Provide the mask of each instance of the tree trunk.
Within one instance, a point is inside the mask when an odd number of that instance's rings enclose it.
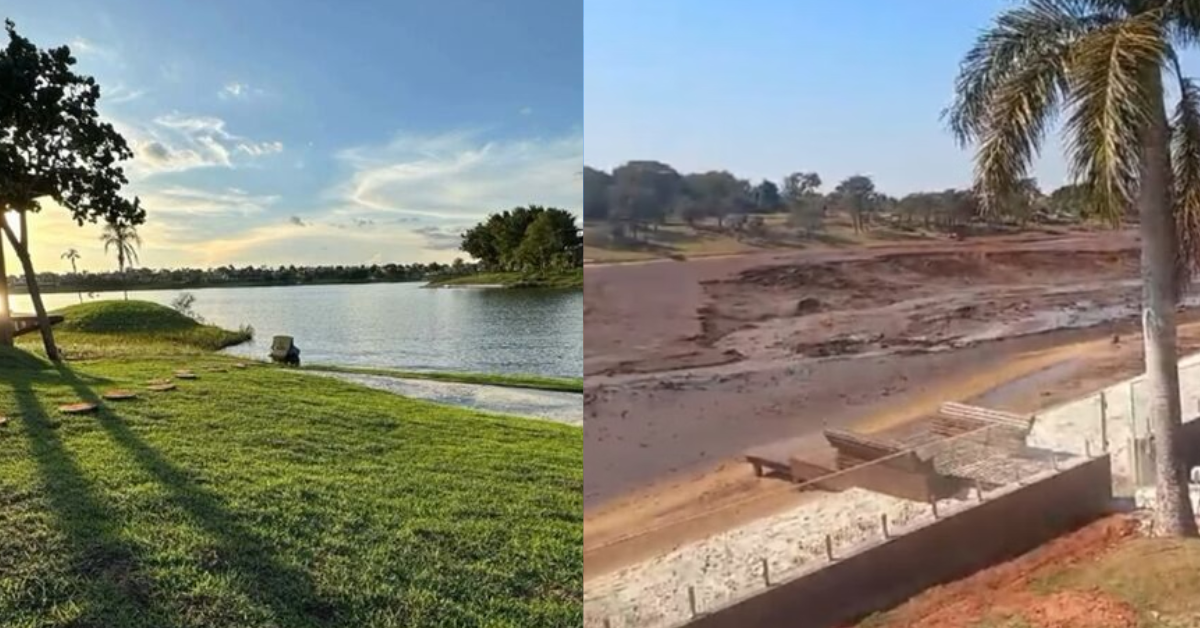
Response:
[[[14,330],[11,316],[7,269],[2,237],[0,239],[0,346],[12,347],[14,343]],[[6,220],[3,207],[0,207],[0,229],[5,225]]]
[[[39,330],[41,334],[47,358],[56,363],[61,361],[53,336],[48,316],[42,301],[31,259],[28,250],[28,242],[19,242],[10,225],[6,224],[1,225],[25,271],[28,292],[33,302],[38,321]]]
[[[1164,107],[1158,105],[1143,136],[1143,150],[1137,206],[1140,215],[1141,251],[1141,268],[1143,288],[1143,327],[1146,381],[1149,392],[1148,416],[1154,432],[1157,483],[1154,528],[1159,536],[1197,537],[1197,527],[1189,494],[1185,452],[1181,451],[1182,417],[1177,357],[1175,269],[1176,233],[1171,200],[1171,172],[1168,125]],[[1163,103],[1162,78],[1156,67],[1149,77],[1159,94],[1157,101]]]

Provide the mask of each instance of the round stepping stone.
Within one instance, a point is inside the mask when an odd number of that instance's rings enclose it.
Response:
[[[191,371],[185,371],[181,370],[174,373],[175,377],[181,379],[197,379],[197,375]]]
[[[0,428],[5,427],[6,427],[9,421],[8,417],[2,416],[0,416]]]
[[[95,411],[98,407],[98,405],[94,403],[84,402],[69,404],[59,406],[59,410],[64,413],[71,414],[80,414]]]
[[[244,363],[239,363],[241,362],[234,364],[234,367],[240,369],[244,369],[248,366]]]
[[[146,389],[156,392],[164,392],[176,389],[176,385],[167,381],[166,383],[161,383],[148,385]]]
[[[136,398],[137,394],[133,391],[121,389],[113,389],[103,393],[102,398],[109,400],[127,400]]]
[[[165,378],[163,379],[156,379],[147,381],[146,384],[149,386],[154,386],[167,384],[171,384],[171,380]]]

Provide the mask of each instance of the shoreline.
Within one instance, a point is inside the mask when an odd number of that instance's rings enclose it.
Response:
[[[404,379],[491,386],[495,387],[537,390],[554,392],[583,393],[583,377],[575,378],[522,374],[461,372],[449,371],[431,371],[409,370],[385,367],[366,367],[320,364],[302,365],[301,370],[323,371],[346,374],[390,377]]]
[[[41,294],[100,293],[143,292],[176,290],[183,291],[222,288],[258,288],[351,285],[404,284],[423,283],[425,279],[393,281],[333,281],[294,283],[264,283],[242,282],[222,284],[184,285],[166,285],[92,288],[81,287],[43,286],[39,285]],[[17,295],[28,296],[29,292],[22,286],[14,286],[9,289],[9,295]]]
[[[469,410],[525,419],[544,420],[581,428],[583,424],[582,396],[569,392],[412,378],[404,378],[393,375],[367,374],[311,369],[301,369],[301,372],[316,376],[335,379],[408,398]]]

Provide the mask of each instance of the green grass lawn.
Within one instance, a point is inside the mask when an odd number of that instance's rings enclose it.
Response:
[[[483,273],[435,280],[430,282],[428,286],[470,286],[474,285],[493,286],[501,286],[511,288],[583,288],[583,271],[581,267],[567,271],[543,275],[531,275],[513,272],[503,272]]]
[[[37,338],[24,337],[19,350],[0,350],[0,414],[10,419],[0,430],[0,626],[43,627],[570,626],[582,623],[582,430],[550,422],[500,417],[412,400],[295,370],[254,364],[245,369],[229,368],[235,360],[206,352],[200,339],[191,344],[153,340],[153,331],[90,333],[66,326],[59,337],[68,356],[87,356],[55,367],[33,354]],[[164,394],[146,392],[145,381],[169,376],[178,368],[192,368],[200,377]],[[100,401],[102,409],[91,415],[64,415],[56,407],[76,400]],[[139,390],[139,399],[101,402],[97,395],[114,387]]]
[[[88,345],[98,343],[118,346],[129,342],[143,340],[153,342],[163,341],[177,343],[203,350],[216,350],[251,340],[252,330],[229,331],[212,325],[204,325],[167,307],[144,301],[115,301],[105,300],[69,306],[57,312],[65,316],[65,320],[54,329],[69,332],[80,332],[79,344]]]
[[[470,384],[480,384],[505,387],[583,393],[583,378],[562,378],[517,374],[497,374],[462,372],[411,371],[398,369],[350,367],[331,365],[308,365],[303,368],[336,372],[376,375],[409,379],[419,379]]]

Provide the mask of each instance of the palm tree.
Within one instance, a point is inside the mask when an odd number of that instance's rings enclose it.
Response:
[[[138,262],[137,247],[141,246],[142,241],[135,227],[126,223],[106,223],[101,239],[107,253],[110,248],[115,248],[118,260],[119,270],[123,275],[126,271],[127,267],[131,267]],[[124,292],[125,300],[129,299],[127,289]]]
[[[76,263],[77,260],[81,258],[80,253],[74,248],[70,248],[59,257],[62,259],[67,259],[71,264],[73,273],[78,274]],[[82,293],[78,292],[77,295],[81,304],[83,302]]]
[[[1187,489],[1187,475],[1180,444],[1181,414],[1177,360],[1175,304],[1200,250],[1200,86],[1180,72],[1178,49],[1200,39],[1200,0],[1029,0],[1000,14],[963,59],[956,83],[956,100],[943,114],[961,144],[975,146],[975,185],[983,211],[998,211],[1006,195],[1018,189],[1056,114],[1065,109],[1064,141],[1073,177],[1086,188],[1090,207],[1116,226],[1135,207],[1140,221],[1146,382],[1150,390],[1149,415],[1156,441],[1157,500],[1154,529],[1167,536],[1197,536],[1197,528]],[[1179,97],[1169,120],[1164,80],[1177,81]]]

